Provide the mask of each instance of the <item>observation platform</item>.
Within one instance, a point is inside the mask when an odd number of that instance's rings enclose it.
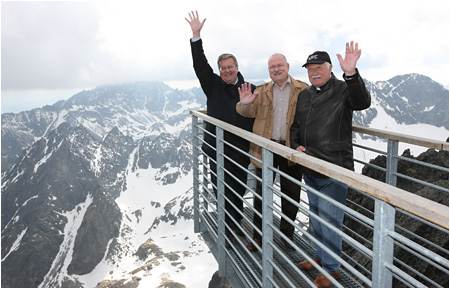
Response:
[[[235,241],[231,248],[226,249],[231,258],[237,262],[230,264],[232,271],[227,274],[227,278],[231,285],[236,288],[256,288],[260,287],[259,281],[262,277],[262,272],[257,264],[261,264],[262,260],[262,255],[260,251],[256,252],[250,252],[245,248],[249,241],[248,237],[235,235]],[[280,238],[274,238],[274,245],[282,253],[274,252],[274,262],[281,270],[282,274],[274,274],[274,278],[277,284],[282,288],[310,288],[311,286],[307,281],[300,278],[296,271],[292,267],[306,259],[296,250],[288,250]],[[340,271],[342,276],[338,279],[342,286],[346,288],[359,288],[364,287],[359,283],[344,269]],[[308,241],[297,234],[293,234],[295,243],[300,249],[311,257],[314,255],[315,249]],[[207,231],[201,234],[214,256],[218,256],[218,245],[213,236]],[[243,212],[249,220],[244,218],[241,223],[246,233],[251,237],[253,229],[249,223],[252,219],[252,212],[247,208]],[[315,269],[303,271],[312,283],[320,272]],[[280,217],[274,217],[273,223],[275,227],[279,227]],[[214,220],[207,215],[204,221],[214,225]],[[216,213],[212,211],[212,216],[217,217]],[[218,230],[213,225],[213,229]],[[247,264],[251,264],[247,269]]]
[[[438,164],[428,163],[398,155],[399,143],[421,146],[442,153],[448,157],[449,143],[357,126],[353,126],[353,133],[387,143],[385,151],[354,143],[354,148],[386,157],[385,167],[379,167],[362,160],[353,161],[381,171],[386,180],[382,182],[296,151],[208,116],[202,112],[192,111],[193,182],[194,202],[194,231],[201,234],[219,264],[219,277],[226,277],[232,287],[270,288],[279,287],[303,288],[314,287],[313,281],[319,273],[329,275],[321,266],[311,270],[299,270],[298,263],[313,256],[318,245],[341,264],[341,277],[335,280],[331,278],[332,287],[367,288],[418,287],[449,288],[449,226],[448,185],[449,169]],[[273,158],[275,154],[348,185],[352,193],[352,199],[347,198],[347,205],[343,205],[285,174],[273,166]],[[341,208],[345,213],[344,219],[351,220],[351,224],[340,231],[309,210],[308,200],[293,201],[282,192],[274,176],[282,176],[300,186],[302,196],[307,191]],[[340,257],[327,248],[308,231],[308,218],[314,218],[342,237],[344,248]],[[225,202],[230,202],[225,193],[225,187],[244,203],[243,218],[239,223],[231,218],[233,223],[242,230],[245,236],[240,236],[233,232],[234,242],[229,249],[225,244],[230,241],[225,233],[229,228],[224,216],[231,216],[226,210]],[[281,197],[298,207],[297,219],[289,222],[295,227],[293,250],[288,250],[281,239],[286,237],[279,230],[280,218],[288,219],[282,212],[280,202]],[[424,166],[441,177],[440,183],[429,183],[398,172],[398,164],[401,160],[409,166]],[[262,159],[258,160],[227,142],[223,137],[226,130],[262,147]],[[244,168],[225,155],[225,146],[259,162],[262,168],[262,177],[258,177],[250,168]],[[216,148],[216,158],[212,159],[202,152],[203,135],[208,132],[204,129],[206,121],[216,126]],[[252,238],[254,227],[252,219],[256,213],[262,217],[262,248],[257,252],[250,252],[246,247]],[[397,178],[423,186],[427,193],[422,195],[397,188]],[[245,185],[224,167],[225,161],[232,162],[247,172],[248,179]],[[246,189],[246,194],[243,198],[226,183],[225,176],[241,183]],[[256,212],[250,200],[257,197],[262,199],[262,213]],[[262,184],[262,198],[258,197],[255,191],[255,181]],[[211,170],[210,163],[215,162],[217,172]],[[448,200],[438,204],[434,199]],[[212,191],[217,189],[217,197]],[[218,182],[212,181],[214,175]],[[369,201],[362,204],[363,199]],[[438,196],[433,199],[430,195]]]

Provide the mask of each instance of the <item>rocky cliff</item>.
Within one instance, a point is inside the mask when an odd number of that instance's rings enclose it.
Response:
[[[448,256],[449,239],[448,232],[423,223],[410,215],[397,210],[396,215],[396,232],[397,232],[442,256]],[[397,244],[394,248],[394,264],[404,269],[406,263],[418,271],[410,274],[415,278],[429,285],[420,275],[427,276],[436,283],[429,286],[433,287],[438,286],[449,287],[448,272],[442,272],[415,256],[409,253],[408,249]],[[406,161],[400,160],[398,164],[398,173],[446,188],[449,188],[449,177],[448,173]],[[449,194],[440,190],[431,188],[398,176],[397,187],[447,206],[449,205]],[[449,152],[430,149],[416,157],[412,156],[409,150],[404,151],[403,157],[417,160],[448,168],[449,164]],[[349,190],[347,206],[373,219],[369,212],[373,212],[374,206],[374,200],[352,190]],[[350,230],[360,235],[367,240],[371,240],[373,236],[372,230],[354,221],[350,218],[345,218],[344,224],[349,230],[345,230],[347,234],[354,235]],[[343,250],[371,273],[371,260],[359,252],[344,244]],[[369,166],[365,166],[362,173],[370,177],[385,182],[386,173]],[[386,167],[386,156],[379,156],[369,163],[381,167]],[[404,287],[406,286],[396,278],[393,278],[393,288]],[[367,243],[368,248],[372,245]]]

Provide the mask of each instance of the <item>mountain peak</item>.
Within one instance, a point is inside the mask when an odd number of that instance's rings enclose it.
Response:
[[[203,251],[208,252],[199,237],[193,234],[189,217],[191,213],[192,149],[190,141],[191,117],[188,110],[205,108],[206,99],[200,89],[186,91],[174,90],[161,83],[141,83],[100,87],[74,95],[71,99],[43,108],[17,114],[2,114],[2,287],[47,287],[86,286],[87,278],[101,274],[107,279],[122,280],[124,275],[134,279],[136,274],[151,276],[153,268],[165,262],[182,273],[185,267],[176,260],[193,257]],[[448,90],[421,75],[411,74],[396,77],[381,84],[365,81],[374,99],[371,109],[355,113],[354,120],[356,124],[369,126],[388,114],[398,123],[426,123],[436,126],[448,126]],[[157,256],[147,249],[149,239],[164,252]],[[131,270],[118,268],[122,264],[145,264]],[[179,251],[180,242],[186,246],[185,250]],[[212,257],[212,264],[208,270],[217,266]],[[181,232],[175,237],[176,227]],[[174,238],[178,243],[172,244]]]

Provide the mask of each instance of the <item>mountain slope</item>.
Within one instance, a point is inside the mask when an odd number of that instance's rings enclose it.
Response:
[[[101,185],[94,173],[90,168],[89,159],[85,156],[92,156],[99,143],[92,138],[85,128],[81,127],[73,128],[66,124],[62,124],[47,137],[43,138],[30,148],[9,172],[2,182],[2,285],[7,284],[21,287],[38,286],[50,268],[59,268],[68,254],[67,248],[60,248],[67,238],[75,238],[64,233],[66,227],[72,220],[68,218],[67,212],[85,210],[92,215],[113,215],[117,218],[121,213],[114,204],[105,200]],[[119,233],[111,224],[115,218],[108,218],[108,221],[97,228],[96,239],[110,239]],[[91,224],[81,223],[76,238],[82,238],[82,242],[89,241],[89,235],[81,232],[88,231]],[[98,246],[91,256],[94,259],[105,250],[105,246]],[[19,240],[15,238],[20,232],[25,232]],[[97,206],[101,206],[102,211],[98,210]],[[30,276],[24,279],[20,276]]]
[[[25,287],[33,286],[48,287],[78,286],[85,285],[82,276],[90,275],[101,262],[118,266],[118,274],[111,267],[108,274],[114,276],[123,274],[123,263],[127,268],[140,267],[139,262],[149,262],[155,257],[148,252],[142,256],[142,246],[159,238],[156,229],[167,222],[169,227],[162,230],[172,233],[175,227],[183,228],[179,234],[183,236],[169,252],[162,252],[171,256],[179,255],[186,259],[198,256],[198,250],[207,254],[206,245],[198,245],[201,240],[192,231],[192,191],[185,191],[192,186],[190,155],[191,151],[190,144],[184,140],[165,133],[152,140],[147,138],[135,143],[114,128],[100,141],[93,137],[89,131],[81,126],[74,128],[64,123],[46,137],[35,143],[5,176],[2,185],[2,286]],[[191,250],[177,252],[184,241]],[[31,278],[20,278],[26,274]]]
[[[175,90],[161,83],[150,82],[102,87],[80,93],[55,105],[16,114],[2,114],[2,287],[93,287],[103,281],[99,286],[142,286],[146,287],[173,286],[204,287],[217,269],[217,264],[198,234],[193,234],[192,211],[192,173],[190,135],[191,117],[188,110],[204,108],[205,98],[199,89],[184,91]],[[354,123],[383,129],[416,130],[418,126],[426,126],[427,131],[445,132],[448,138],[448,92],[442,86],[423,76],[412,74],[397,77],[385,82],[367,83],[374,99],[369,110],[355,113]],[[433,96],[433,104],[419,101],[425,92]]]
[[[83,91],[64,101],[60,101],[51,106],[47,106],[16,114],[10,113],[2,114],[2,136],[1,140],[2,154],[2,173],[11,167],[24,150],[64,122],[68,122],[72,126],[83,125],[97,137],[101,138],[115,126],[123,133],[137,140],[147,136],[154,137],[163,132],[178,134],[190,126],[190,119],[188,109],[199,109],[205,107],[205,98],[200,88],[195,88],[188,90],[177,90],[158,82],[143,82],[100,87],[89,91]],[[448,113],[449,103],[449,91],[440,84],[423,75],[415,74],[408,74],[395,77],[387,81],[372,82],[365,80],[367,86],[372,95],[374,101],[380,105],[354,114],[354,123],[360,125],[371,127],[381,110],[401,124],[426,124],[449,129]]]
[[[136,140],[146,136],[156,136],[163,132],[177,134],[190,124],[189,109],[198,109],[204,106],[205,101],[200,89],[193,89],[185,91],[173,89],[163,83],[153,82],[137,83],[107,86],[97,88],[90,91],[83,91],[64,101],[60,101],[53,105],[15,114],[10,113],[2,114],[2,172],[9,169],[22,152],[36,141],[58,127],[61,123],[66,122],[73,126],[82,125],[96,137],[100,139],[114,127],[118,128],[122,133]]]
[[[449,104],[449,91],[439,84],[428,77],[417,74],[409,74],[395,77],[387,81],[379,81],[372,83],[366,80],[366,86],[380,106],[385,112],[399,123],[408,125],[413,124],[430,124],[439,127],[449,128],[448,110]],[[374,111],[378,109],[372,107],[362,114],[375,116]],[[364,125],[369,126],[373,117],[365,117]]]

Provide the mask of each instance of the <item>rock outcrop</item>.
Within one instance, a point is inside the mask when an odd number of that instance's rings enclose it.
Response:
[[[413,240],[422,246],[429,249],[438,254],[447,258],[448,254],[449,240],[448,233],[444,230],[440,230],[428,224],[421,222],[407,214],[397,211],[396,214],[396,231],[409,239]],[[427,276],[445,288],[449,287],[448,273],[442,272],[410,253],[403,247],[396,245],[394,247],[394,265],[404,268],[400,263],[401,262],[409,265],[415,269],[418,273],[410,273],[413,277],[429,286],[434,287],[422,279],[419,274]],[[446,188],[449,188],[449,174],[444,172],[417,164],[400,160],[398,164],[398,173]],[[448,193],[399,177],[398,176],[397,187],[447,206],[449,205],[449,197]],[[410,158],[448,168],[449,164],[449,152],[430,149],[415,158],[411,155],[409,150],[404,151],[403,157]],[[348,198],[348,206],[366,216],[373,218],[369,212],[373,212],[374,204],[374,200],[349,189]],[[350,218],[345,218],[344,222],[344,226],[367,240],[372,240],[373,235],[372,230],[365,227]],[[371,260],[359,252],[344,244],[343,247],[344,252],[350,256],[370,272],[371,272]],[[385,181],[385,172],[376,169],[365,165],[362,173],[370,177],[381,181]],[[386,167],[386,156],[379,156],[370,162],[370,163],[380,167]],[[397,279],[393,278],[393,287],[405,287],[405,285]],[[433,247],[422,240],[425,239],[434,244]],[[355,236],[349,230],[343,230],[348,234]],[[365,245],[371,248],[371,244],[368,243]]]

